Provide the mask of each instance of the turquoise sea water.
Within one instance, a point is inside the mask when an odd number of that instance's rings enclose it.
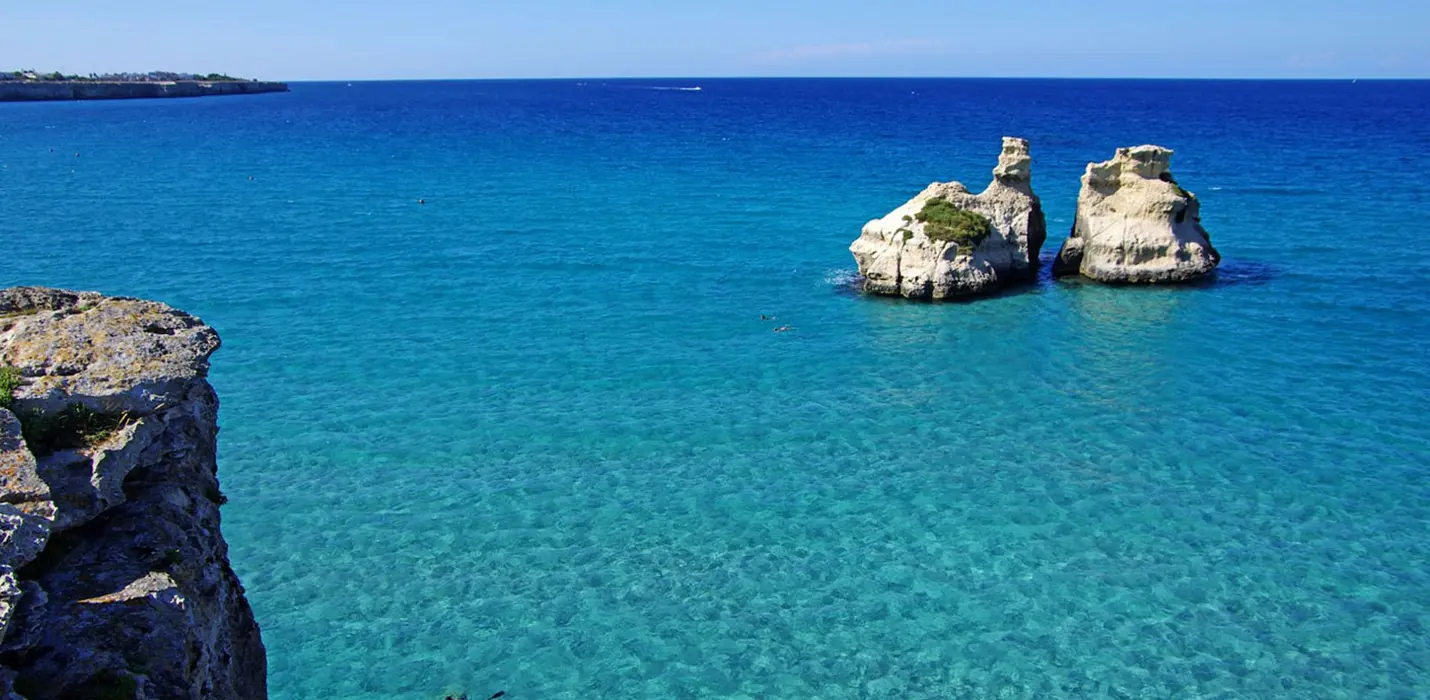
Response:
[[[224,532],[265,634],[272,698],[432,698],[460,690],[521,700],[613,698],[1418,698],[1430,695],[1430,235],[1430,84],[1104,81],[702,81],[295,84],[292,94],[220,99],[0,106],[0,284],[46,284],[157,298],[200,315],[224,336],[211,375],[220,397]],[[1215,282],[1188,289],[1132,289],[1050,281],[978,303],[931,305],[867,298],[853,291],[849,245],[861,227],[938,178],[986,184],[1003,134],[1031,138],[1035,185],[1049,214],[1049,257],[1069,229],[1082,167],[1119,147],[1152,142],[1176,149],[1173,172],[1203,199],[1204,222],[1226,259]],[[797,329],[777,335],[761,313]]]

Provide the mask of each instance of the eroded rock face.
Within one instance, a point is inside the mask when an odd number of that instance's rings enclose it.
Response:
[[[1119,149],[1112,160],[1089,164],[1083,177],[1073,231],[1059,253],[1053,268],[1054,276],[1080,275],[1106,283],[1174,283],[1197,279],[1211,273],[1221,261],[1200,221],[1199,200],[1176,183],[1169,170],[1171,150],[1156,146],[1148,145]]]
[[[217,399],[206,378],[209,356],[220,346],[216,333],[197,319],[159,303],[39,288],[0,289],[0,365],[17,367],[23,377],[10,410],[0,411],[0,689],[33,700],[74,697],[265,699],[266,659],[257,624],[229,562],[219,523],[220,494],[215,465]]]
[[[1006,137],[992,183],[981,194],[973,195],[960,182],[933,183],[917,196],[882,218],[868,223],[850,249],[864,279],[864,289],[870,293],[918,298],[944,299],[982,294],[1036,277],[1039,251],[1046,238],[1045,220],[1038,197],[1032,192],[1029,148],[1027,140]],[[918,220],[928,201],[942,198],[958,209],[977,214],[988,221],[988,236],[972,245],[930,237],[927,224]]]

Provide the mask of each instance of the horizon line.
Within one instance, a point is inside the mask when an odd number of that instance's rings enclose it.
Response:
[[[1362,81],[1430,82],[1430,77],[1389,77],[1385,76],[1365,77],[1324,77],[1284,76],[1278,77],[1154,76],[958,76],[842,75],[715,75],[693,76],[658,76],[555,76],[533,77],[431,77],[409,78],[327,78],[257,79],[263,82],[315,83],[336,82],[475,82],[600,81],[660,80],[666,81],[727,80],[1070,80],[1157,81],[1326,82]]]

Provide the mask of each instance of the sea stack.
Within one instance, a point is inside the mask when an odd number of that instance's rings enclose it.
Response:
[[[221,344],[215,331],[196,318],[159,303],[29,286],[0,290],[0,641],[0,698],[82,698],[260,700],[266,697],[266,657],[255,618],[228,560],[218,507],[225,501],[216,476],[217,397],[206,379],[209,357]]]
[[[1113,160],[1088,165],[1082,180],[1073,230],[1057,256],[1053,269],[1054,276],[1081,275],[1101,282],[1120,284],[1152,284],[1185,282],[1209,275],[1220,262],[1220,254],[1213,248],[1199,218],[1199,202],[1195,196],[1178,185],[1168,169],[1172,150],[1152,145],[1118,149]]]
[[[935,183],[884,217],[867,223],[858,239],[850,246],[867,292],[919,299],[946,299],[978,295],[1036,278],[1039,251],[1046,237],[1045,219],[1037,196],[1032,192],[1029,146],[1025,139],[1005,137],[993,180],[982,193],[974,195],[960,182]]]

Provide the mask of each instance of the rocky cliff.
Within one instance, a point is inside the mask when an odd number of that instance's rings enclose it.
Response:
[[[1046,237],[1045,221],[1038,197],[1032,192],[1029,148],[1027,140],[1005,137],[1001,154],[991,182],[983,192],[973,196],[961,182],[935,183],[885,217],[869,222],[850,248],[863,278],[866,292],[915,298],[947,299],[984,293],[1036,277],[1039,251]]]
[[[259,94],[290,91],[287,84],[274,82],[229,81],[211,82],[189,81],[165,82],[8,82],[0,82],[0,102],[33,101],[131,99]]]
[[[217,334],[198,319],[156,302],[40,288],[0,289],[0,641],[0,698],[211,699],[252,700],[266,698],[266,660],[257,625],[228,559],[218,511],[224,500],[216,476],[217,398],[205,378],[210,355],[220,346]]]
[[[1107,283],[1168,283],[1192,280],[1210,274],[1221,261],[1200,221],[1199,200],[1178,185],[1169,170],[1172,151],[1158,146],[1148,145],[1119,149],[1112,160],[1088,165],[1082,180],[1073,231],[1059,253],[1053,268],[1054,276],[1079,275]]]

